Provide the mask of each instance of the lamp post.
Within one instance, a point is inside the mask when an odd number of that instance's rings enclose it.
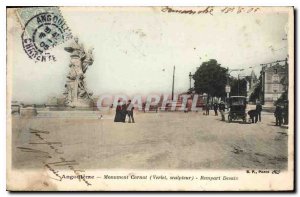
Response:
[[[172,102],[174,98],[174,87],[175,73],[175,65],[173,68],[173,75],[172,88]]]

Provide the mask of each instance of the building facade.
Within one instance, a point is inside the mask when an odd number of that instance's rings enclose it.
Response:
[[[288,72],[287,71],[287,65],[281,65],[278,63],[276,64],[271,66],[267,66],[263,67],[263,79],[264,83],[263,90],[263,96],[264,104],[267,105],[273,105],[275,101],[277,101],[280,97],[282,93],[286,91],[286,86],[282,84],[282,82],[283,78],[287,76]]]

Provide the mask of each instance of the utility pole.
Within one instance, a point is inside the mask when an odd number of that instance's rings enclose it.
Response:
[[[193,76],[190,71],[189,76],[189,90],[191,90],[191,80]]]
[[[175,65],[173,68],[173,75],[172,88],[172,102],[174,98],[174,87],[175,73]]]
[[[229,69],[227,66],[227,86],[229,86],[229,77],[231,72],[236,71],[242,71],[245,69]],[[227,92],[227,100],[229,97],[229,92]],[[237,81],[239,82],[239,80]],[[239,83],[238,84],[239,87]],[[238,76],[239,78],[239,75]],[[239,95],[239,92],[238,93]]]
[[[240,75],[238,73],[238,97],[239,95],[239,77]]]
[[[229,74],[229,69],[227,66],[227,71],[226,75],[227,79],[227,87],[229,87],[229,76],[230,72]],[[228,91],[226,91],[227,97],[227,101],[229,98],[229,96],[230,92]]]

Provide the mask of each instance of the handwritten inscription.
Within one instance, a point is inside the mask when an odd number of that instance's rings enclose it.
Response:
[[[221,12],[226,14],[227,13],[234,13],[238,14],[243,13],[254,13],[260,10],[260,8],[256,7],[226,7],[222,9],[221,8]]]
[[[167,6],[161,9],[162,12],[170,13],[185,14],[192,15],[203,14],[207,14],[212,15],[215,13],[221,13],[225,14],[232,13],[238,14],[245,13],[254,13],[259,11],[261,9],[258,7],[218,7],[208,6],[204,8],[200,9],[178,9],[172,8]]]
[[[27,143],[32,146],[41,145],[46,146],[47,148],[43,147],[39,149],[34,147],[16,147],[23,152],[32,153],[37,157],[41,157],[46,159],[48,161],[43,161],[44,167],[51,172],[52,176],[50,178],[57,181],[61,181],[64,179],[71,179],[69,180],[77,179],[84,182],[88,187],[92,184],[86,179],[94,179],[94,176],[88,176],[84,174],[85,170],[80,169],[76,168],[79,164],[76,160],[70,160],[63,157],[64,152],[62,149],[63,146],[61,142],[55,142],[47,140],[46,136],[51,133],[49,131],[45,131],[36,129],[29,128],[29,133],[35,137],[32,142]],[[66,167],[73,172],[74,176],[66,175],[62,174],[57,168]],[[44,150],[48,148],[49,152]]]
[[[188,9],[190,10],[180,9],[174,9],[167,6],[167,7],[164,8],[160,11],[165,12],[172,13],[187,14],[192,14],[190,15],[198,14],[208,14],[213,15],[214,8],[211,6],[209,6],[201,10],[195,11],[197,10]]]

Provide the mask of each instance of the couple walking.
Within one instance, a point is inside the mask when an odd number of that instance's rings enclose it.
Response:
[[[121,122],[125,123],[126,117],[127,114],[129,118],[129,119],[128,123],[134,123],[133,111],[134,107],[130,100],[128,100],[127,105],[124,101],[124,103],[119,100],[118,99],[118,104],[117,104],[115,117],[114,122]]]

